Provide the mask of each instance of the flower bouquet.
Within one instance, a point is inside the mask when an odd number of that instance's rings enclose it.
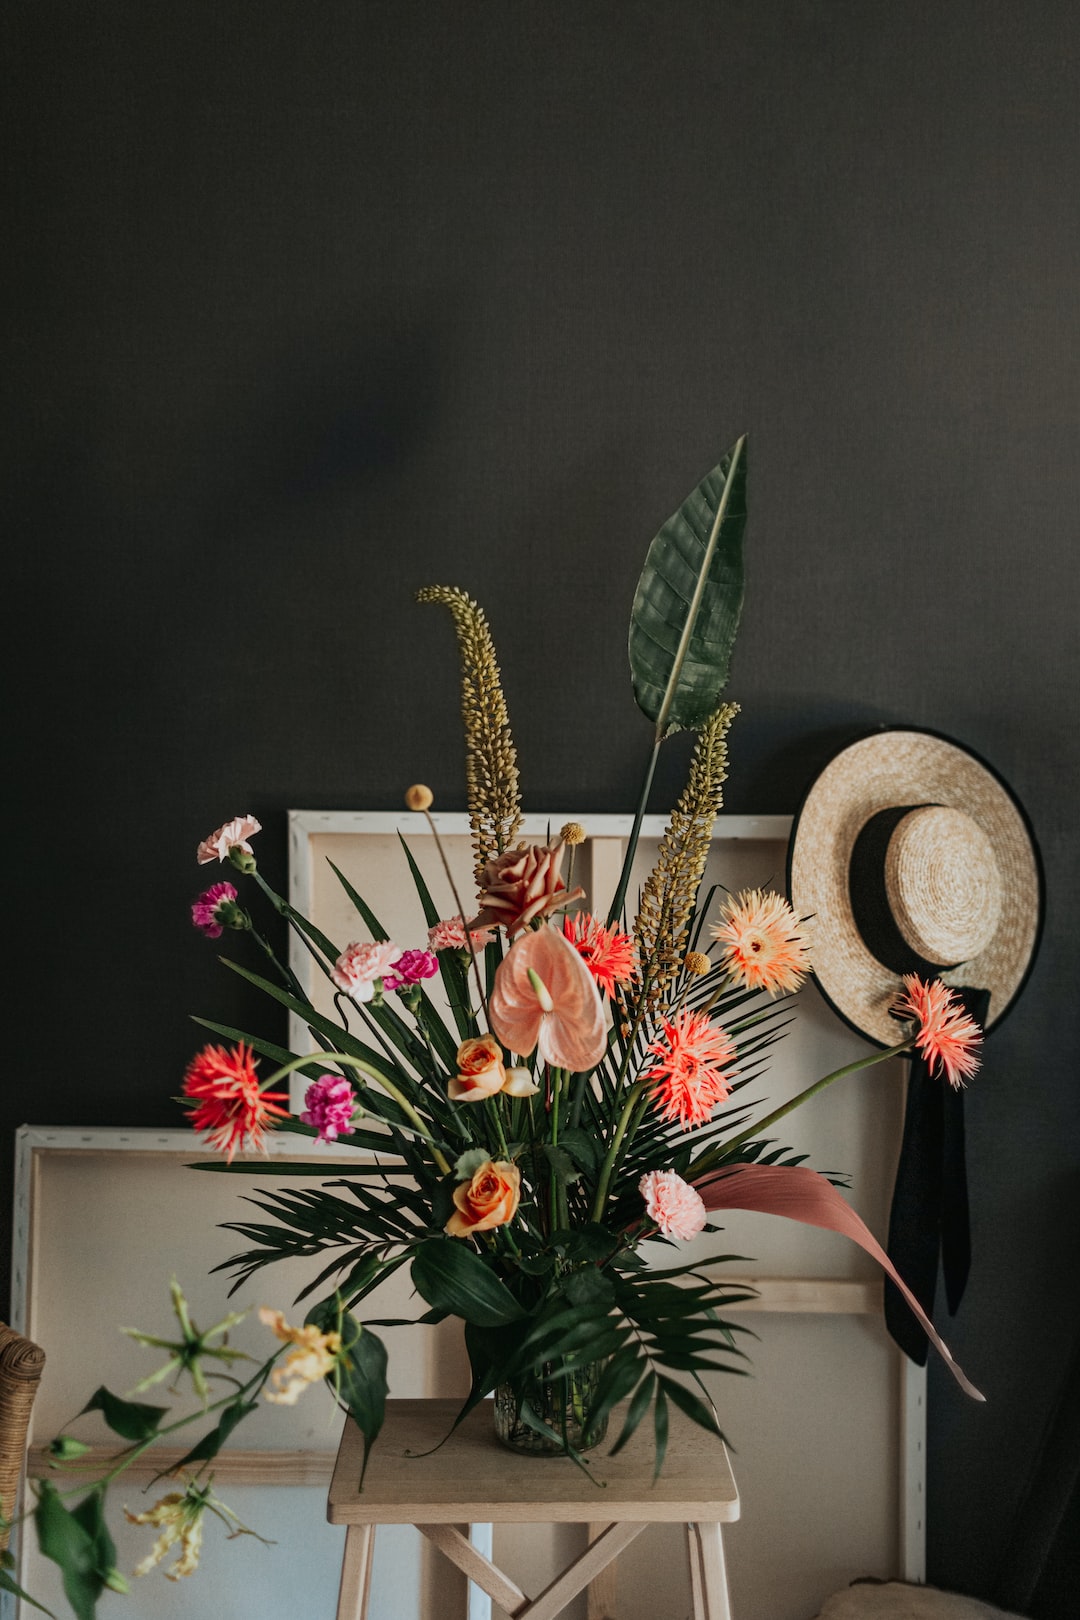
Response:
[[[191,1060],[182,1088],[191,1123],[222,1156],[202,1169],[253,1168],[236,1157],[281,1130],[361,1149],[361,1158],[264,1165],[290,1183],[255,1200],[265,1218],[233,1223],[245,1246],[228,1262],[238,1281],[279,1260],[302,1255],[320,1262],[302,1327],[265,1311],[281,1353],[214,1406],[215,1426],[185,1459],[192,1473],[175,1522],[208,1490],[204,1469],[260,1393],[285,1402],[324,1377],[371,1447],[382,1425],[388,1382],[376,1300],[380,1285],[407,1267],[425,1324],[459,1317],[473,1377],[458,1420],[490,1395],[498,1438],[520,1452],[560,1452],[584,1467],[616,1414],[613,1452],[650,1418],[657,1474],[663,1466],[670,1404],[719,1437],[722,1428],[703,1374],[745,1369],[739,1326],[725,1314],[751,1292],[708,1271],[728,1257],[650,1266],[642,1244],[684,1244],[732,1208],[766,1210],[845,1233],[887,1266],[963,1386],[973,1392],[875,1241],[832,1182],[805,1166],[771,1134],[782,1117],[838,1077],[918,1045],[955,1085],[975,1069],[977,1032],[941,986],[909,981],[894,1045],[822,1078],[764,1117],[750,1120],[741,1092],[760,1075],[790,999],[812,967],[808,931],[781,896],[756,890],[718,897],[701,886],[727,768],[727,735],[738,708],[721,699],[742,602],[742,545],[746,516],[746,442],[741,438],[653,539],[633,602],[629,647],[634,693],[654,732],[637,813],[614,899],[600,913],[575,878],[575,855],[587,832],[571,821],[541,845],[521,844],[518,767],[492,639],[483,610],[458,588],[428,588],[419,599],[448,608],[457,632],[476,895],[457,893],[423,786],[410,788],[405,802],[433,831],[455,906],[446,917],[404,839],[401,880],[413,884],[427,919],[427,939],[394,941],[344,874],[337,872],[358,917],[357,940],[330,940],[272,889],[256,865],[253,817],[231,820],[198,848],[199,862],[225,864],[294,929],[333,991],[334,1017],[320,1010],[262,934],[233,881],[218,881],[196,901],[192,920],[209,936],[248,934],[269,966],[227,965],[305,1022],[316,1050],[295,1053],[257,1035],[202,1020],[215,1038]],[[630,876],[659,748],[679,728],[697,733],[687,779],[640,894],[630,895]],[[228,1352],[191,1327],[176,1289],[181,1338],[169,1344],[172,1369]],[[293,1116],[284,1084],[295,1070],[304,1077],[304,1109]],[[136,1443],[162,1434],[158,1417]]]

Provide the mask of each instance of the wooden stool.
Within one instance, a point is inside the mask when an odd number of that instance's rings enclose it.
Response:
[[[592,1454],[594,1474],[607,1485],[601,1491],[569,1459],[518,1457],[495,1440],[490,1403],[481,1403],[439,1449],[422,1457],[446,1437],[460,1404],[452,1400],[389,1400],[384,1427],[373,1450],[362,1493],[357,1490],[363,1455],[363,1438],[351,1420],[346,1422],[328,1498],[328,1520],[348,1527],[336,1620],[365,1620],[375,1525],[413,1524],[515,1620],[551,1620],[652,1522],[681,1522],[687,1524],[694,1620],[732,1620],[720,1526],[739,1517],[739,1498],[724,1445],[672,1408],[667,1459],[658,1483],[652,1484],[652,1427],[647,1418],[623,1452],[608,1458],[600,1448]],[[466,1539],[460,1523],[485,1523],[574,1522],[595,1525],[595,1536],[585,1552],[533,1600]],[[622,1415],[613,1413],[611,1433],[617,1437]]]

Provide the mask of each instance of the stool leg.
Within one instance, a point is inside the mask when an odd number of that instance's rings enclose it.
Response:
[[[689,1522],[686,1526],[691,1590],[691,1620],[707,1620],[702,1580],[700,1552],[695,1526]]]
[[[352,1525],[347,1528],[336,1620],[365,1620],[370,1589],[370,1581],[374,1544],[374,1525]]]
[[[720,1525],[714,1521],[695,1523],[687,1528],[691,1531],[691,1578],[695,1604],[694,1620],[732,1620],[732,1616]],[[698,1559],[700,1589],[694,1584],[695,1542]]]

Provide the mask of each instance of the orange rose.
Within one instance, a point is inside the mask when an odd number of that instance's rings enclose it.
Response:
[[[501,1046],[493,1035],[467,1039],[459,1046],[457,1054],[458,1075],[448,1081],[448,1096],[455,1101],[478,1101],[494,1095],[501,1090],[506,1080],[506,1071],[503,1063]]]
[[[481,880],[480,911],[469,924],[470,928],[504,926],[510,936],[532,923],[584,896],[584,890],[577,888],[569,892],[560,874],[564,845],[562,839],[558,838],[548,845],[521,845],[488,861]]]
[[[453,1199],[456,1209],[444,1228],[450,1236],[467,1237],[474,1232],[492,1229],[510,1222],[517,1210],[520,1194],[520,1172],[514,1164],[506,1161],[486,1161],[469,1180],[461,1182],[454,1190]]]

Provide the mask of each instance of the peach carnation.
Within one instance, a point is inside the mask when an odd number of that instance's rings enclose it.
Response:
[[[382,978],[402,955],[401,948],[391,941],[374,943],[352,942],[337,959],[330,974],[335,985],[358,1003],[366,1003],[372,999],[376,980]]]
[[[248,855],[253,854],[248,839],[262,830],[259,822],[251,814],[230,820],[198,845],[196,859],[199,864],[205,864],[215,859],[225,861],[234,847],[238,847]]]
[[[482,928],[473,930],[467,934],[463,919],[459,914],[448,919],[441,920],[428,930],[428,938],[430,949],[435,952],[451,949],[458,950],[468,950],[470,942],[475,952],[481,952],[492,942],[495,936],[490,930]]]
[[[706,1206],[697,1191],[673,1171],[652,1171],[642,1176],[638,1187],[645,1202],[648,1217],[662,1235],[684,1241],[692,1239],[704,1229],[707,1217]]]

